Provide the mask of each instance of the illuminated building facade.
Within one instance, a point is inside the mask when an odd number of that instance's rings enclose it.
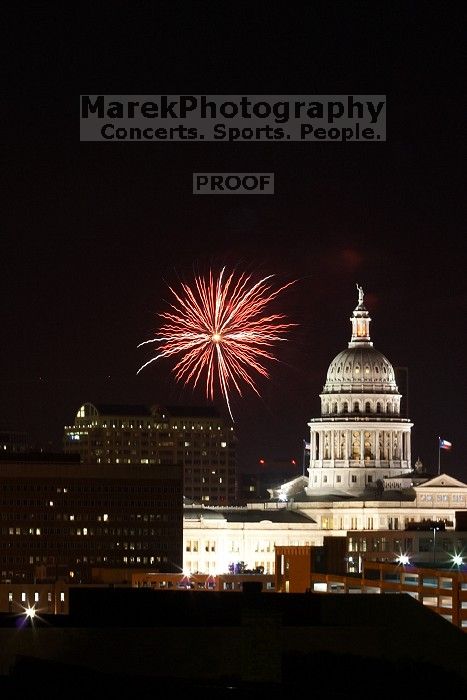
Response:
[[[252,497],[246,511],[256,510],[258,519],[256,536],[248,537],[246,517],[243,526],[235,525],[227,518],[219,517],[215,531],[212,524],[216,516],[205,516],[200,524],[196,524],[184,513],[184,567],[192,571],[193,552],[187,551],[186,543],[192,540],[202,543],[200,533],[210,527],[218,543],[209,560],[197,558],[200,569],[225,572],[225,541],[229,552],[235,546],[250,569],[259,561],[257,546],[261,539],[267,541],[271,554],[275,546],[322,546],[326,535],[346,537],[348,531],[403,531],[418,524],[423,525],[433,521],[448,532],[456,530],[457,513],[467,513],[467,485],[446,474],[431,476],[423,471],[423,466],[418,459],[412,470],[411,455],[411,421],[401,414],[401,395],[397,386],[393,367],[383,355],[373,348],[369,332],[370,317],[364,305],[363,290],[359,288],[358,303],[351,318],[352,334],[348,349],[338,354],[330,365],[321,398],[321,417],[309,421],[311,432],[308,475],[300,475],[268,490],[272,499],[266,503]],[[275,513],[280,508],[306,517],[289,538],[286,526],[267,537],[262,531],[270,513]],[[261,552],[270,572],[274,570],[274,556]]]
[[[82,462],[100,464],[120,464],[179,465],[183,467],[185,497],[198,503],[223,506],[235,504],[237,496],[236,443],[232,425],[224,420],[214,407],[164,407],[95,405],[91,403],[85,403],[79,409],[72,426],[65,426],[64,449],[67,454],[79,453]]]
[[[359,287],[358,304],[351,317],[352,333],[348,348],[337,355],[329,366],[325,385],[321,394],[321,418],[311,419],[309,478],[306,491],[308,495],[329,494],[346,494],[357,495],[382,487],[385,479],[391,479],[411,472],[411,430],[412,424],[408,418],[400,417],[401,395],[396,384],[394,369],[385,356],[374,348],[370,336],[370,325],[371,319],[365,306],[363,290]]]
[[[182,566],[182,468],[171,465],[92,465],[69,462],[0,461],[0,581],[16,583],[61,578],[74,582],[91,582],[91,567],[138,568],[172,572],[180,571]]]
[[[183,561],[183,569],[187,574],[200,572],[213,575],[227,574],[234,568],[243,563],[245,568],[251,571],[260,571],[265,574],[274,574],[275,545],[306,545],[321,544],[322,536],[320,532],[316,532],[317,526],[313,519],[301,513],[283,508],[272,510],[245,507],[222,509],[185,507],[184,512],[183,541],[184,550]]]

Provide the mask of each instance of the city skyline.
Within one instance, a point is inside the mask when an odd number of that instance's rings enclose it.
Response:
[[[224,266],[259,277],[273,273],[278,285],[297,280],[276,304],[296,326],[279,349],[279,362],[268,367],[272,379],[259,381],[261,398],[250,392],[233,403],[241,468],[247,470],[263,458],[301,458],[303,440],[308,438],[307,422],[319,414],[319,397],[331,359],[348,344],[356,282],[364,288],[372,322],[374,344],[394,366],[409,368],[409,416],[414,423],[412,451],[432,472],[437,470],[439,436],[452,442],[453,450],[442,454],[442,468],[465,481],[465,401],[463,395],[467,249],[463,232],[464,173],[459,156],[460,126],[457,105],[461,32],[452,15],[441,27],[436,10],[402,7],[399,12],[371,12],[365,4],[348,11],[344,22],[334,7],[323,9],[320,23],[313,15],[280,17],[270,10],[280,29],[271,38],[260,13],[253,10],[246,23],[240,14],[231,20],[228,45],[192,11],[139,9],[121,25],[109,18],[108,35],[95,34],[99,10],[77,19],[71,34],[95,46],[91,52],[61,39],[58,17],[49,22],[34,10],[10,43],[13,56],[20,36],[26,48],[11,65],[16,89],[8,103],[7,206],[2,239],[2,319],[0,424],[29,431],[37,442],[59,449],[64,428],[84,402],[204,405],[204,396],[176,383],[167,365],[154,366],[137,376],[142,356],[137,344],[153,335],[168,301],[167,285],[191,281],[196,273]],[[98,94],[173,94],[182,91],[205,94],[388,94],[388,141],[381,143],[95,143],[78,141],[78,95],[85,91]],[[275,195],[194,196],[191,189],[193,172],[275,172]],[[173,29],[192,19],[196,27],[183,49],[172,47]],[[144,23],[153,33],[136,42],[139,61],[129,60],[122,48]],[[147,57],[158,45],[158,69]],[[43,51],[44,44],[58,60]]]

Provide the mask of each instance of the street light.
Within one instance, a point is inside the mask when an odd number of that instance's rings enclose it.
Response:
[[[437,532],[440,528],[437,526],[433,526],[433,564],[435,564],[435,559],[436,541],[436,530]]]
[[[396,558],[396,562],[402,565],[409,565],[410,563],[410,559],[408,555],[406,554],[401,554]]]
[[[32,620],[36,615],[35,606],[27,606],[29,607],[25,608],[25,614],[27,618]]]

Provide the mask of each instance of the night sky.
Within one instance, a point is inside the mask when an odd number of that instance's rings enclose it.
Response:
[[[246,388],[243,399],[233,399],[241,470],[256,468],[259,458],[301,460],[303,439],[308,437],[307,421],[319,413],[319,397],[330,361],[350,340],[349,316],[356,304],[356,282],[364,286],[374,344],[396,366],[409,367],[409,414],[413,421],[413,460],[419,455],[427,467],[437,471],[438,435],[453,442],[453,451],[442,455],[443,470],[467,480],[465,415],[466,399],[465,316],[467,309],[464,160],[460,154],[466,126],[460,98],[465,91],[465,65],[461,64],[463,18],[422,3],[315,3],[306,11],[297,6],[197,4],[111,4],[105,12],[85,3],[62,12],[37,5],[10,19],[7,43],[6,159],[3,168],[5,198],[1,230],[1,425],[26,430],[45,448],[60,449],[63,429],[83,402],[110,403],[205,404],[203,392],[175,383],[168,360],[155,363],[136,377],[136,371],[151,354],[136,345],[154,335],[169,298],[168,285],[191,280],[194,273],[226,267],[254,275],[276,274],[277,283],[298,280],[274,305],[297,325],[278,352],[279,363],[270,364],[271,380],[259,380],[261,399]],[[388,134],[386,143],[79,143],[79,94],[262,94],[271,95],[388,94]],[[275,172],[276,194],[272,196],[193,196],[192,172]]]

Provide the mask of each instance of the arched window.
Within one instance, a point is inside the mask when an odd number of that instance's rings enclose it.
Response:
[[[366,413],[370,413],[371,411],[371,407],[370,402],[366,402],[365,405],[365,411]]]
[[[344,402],[342,412],[344,413],[348,413],[348,403],[346,402]]]
[[[333,407],[332,411],[334,414],[337,413],[337,403],[336,401],[333,405]]]
[[[358,413],[360,410],[359,402],[354,402],[354,413]]]
[[[379,402],[377,402],[376,411],[377,413],[381,413],[381,403]]]
[[[390,403],[388,403],[387,406],[387,413],[392,413],[392,407]]]

